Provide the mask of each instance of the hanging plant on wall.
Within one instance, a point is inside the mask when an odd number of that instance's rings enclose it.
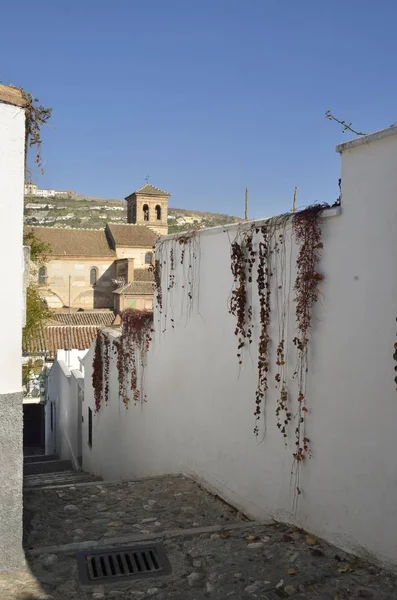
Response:
[[[128,409],[131,394],[134,403],[146,401],[146,395],[144,391],[144,372],[147,362],[147,353],[152,339],[153,313],[149,311],[142,311],[134,309],[126,309],[122,314],[121,335],[113,343],[114,353],[118,378],[118,395]],[[96,413],[100,410],[103,398],[107,404],[109,398],[110,352],[110,339],[106,333],[98,332],[95,344],[92,377]]]
[[[277,422],[277,426],[283,437],[285,445],[287,446],[288,430],[288,426],[293,417],[292,408],[289,404],[288,399],[287,370],[288,339],[287,336],[287,325],[290,308],[291,280],[292,254],[292,242],[291,238],[287,233],[291,230],[287,226],[292,216],[288,214],[282,216],[279,221],[279,228],[275,235],[274,254],[274,276],[275,304],[277,312],[278,328],[279,333],[276,351],[276,372],[275,379],[278,392],[276,411]],[[287,263],[287,240],[290,248],[288,264]]]
[[[315,205],[295,214],[293,218],[293,236],[298,246],[297,267],[297,273],[294,287],[296,308],[296,333],[293,342],[297,349],[298,355],[297,369],[294,374],[298,385],[298,395],[297,400],[298,408],[295,419],[296,424],[295,431],[295,450],[293,456],[294,461],[292,473],[295,477],[295,484],[297,495],[301,493],[299,482],[299,468],[304,459],[311,456],[310,441],[305,433],[306,417],[309,410],[306,395],[306,385],[308,369],[308,350],[309,346],[313,304],[318,301],[319,291],[318,287],[324,276],[318,270],[318,264],[321,258],[323,246],[321,239],[321,215],[326,205]]]
[[[175,324],[174,313],[176,308],[175,303],[175,295],[179,300],[181,314],[186,316],[186,320],[191,316],[194,310],[198,311],[200,268],[200,238],[196,229],[185,233],[176,235],[172,238],[159,243],[156,249],[156,259],[154,269],[156,306],[157,306],[161,331],[165,334],[169,321],[174,330]],[[174,294],[175,290],[179,293]]]
[[[257,287],[259,299],[259,316],[260,328],[258,350],[258,380],[256,392],[255,424],[254,431],[255,435],[259,435],[259,421],[263,412],[269,385],[270,353],[271,295],[272,288],[277,287],[275,305],[277,309],[277,319],[284,323],[284,327],[279,328],[279,342],[277,348],[277,358],[278,372],[275,378],[278,385],[282,382],[283,378],[280,368],[285,369],[285,354],[284,350],[285,340],[285,318],[282,317],[287,309],[285,303],[281,305],[279,299],[279,293],[285,289],[285,262],[284,258],[285,244],[284,240],[286,225],[290,217],[288,213],[269,220],[255,231],[261,235],[258,248]],[[285,388],[280,395],[285,399]]]
[[[252,229],[246,230],[239,230],[233,242],[231,242],[231,269],[233,277],[233,286],[229,302],[229,313],[235,317],[236,323],[234,332],[237,339],[237,356],[239,365],[243,365],[243,357],[246,346],[252,343],[252,331],[253,327],[252,318],[252,272],[255,261],[256,252],[253,248],[253,233]]]
[[[93,365],[92,378],[92,382],[94,393],[95,411],[98,412],[101,407],[103,391],[104,372],[103,349],[103,334],[99,331],[96,338],[94,352]]]
[[[269,356],[269,346],[270,336],[269,332],[270,320],[270,305],[271,283],[270,278],[272,274],[271,269],[271,239],[270,226],[266,224],[255,231],[260,233],[262,238],[259,242],[257,276],[257,286],[259,298],[259,304],[260,308],[259,313],[260,331],[259,335],[257,368],[258,372],[258,378],[255,396],[255,419],[254,434],[258,437],[259,431],[259,422],[265,401],[268,388]]]
[[[126,309],[122,315],[122,333],[118,340],[118,344],[117,348],[118,354],[117,364],[119,387],[119,394],[127,408],[129,401],[129,396],[127,390],[128,375],[130,379],[130,388],[134,403],[146,401],[146,395],[144,391],[144,372],[147,362],[147,353],[152,339],[153,327],[153,313],[149,311],[141,311],[133,309]],[[140,384],[138,388],[138,372],[140,375]]]

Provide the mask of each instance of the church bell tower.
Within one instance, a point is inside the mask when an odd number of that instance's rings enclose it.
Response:
[[[127,222],[133,224],[145,226],[152,230],[160,235],[168,235],[168,199],[170,194],[148,183],[141,188],[137,190],[125,198],[127,202]]]

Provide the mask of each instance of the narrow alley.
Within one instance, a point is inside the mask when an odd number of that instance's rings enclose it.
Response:
[[[25,459],[24,510],[24,538],[28,569],[23,573],[0,576],[0,598],[6,600],[99,600],[103,599],[128,600],[152,598],[156,600],[251,599],[277,600],[290,597],[296,600],[346,600],[351,598],[392,600],[396,597],[397,579],[384,571],[346,554],[323,542],[292,527],[279,523],[259,524],[251,521],[217,497],[210,494],[189,478],[178,476],[157,477],[115,484],[99,481],[94,477],[73,471],[68,461],[58,461],[56,457],[46,457],[45,461]],[[79,578],[76,556],[81,551],[151,544],[162,543],[171,566],[171,573],[163,576],[135,578],[132,582],[118,581],[116,576],[110,585],[85,585]]]

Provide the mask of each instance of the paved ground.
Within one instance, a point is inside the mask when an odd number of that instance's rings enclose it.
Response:
[[[280,524],[260,525],[250,522],[223,502],[207,493],[190,480],[182,477],[165,477],[116,485],[92,483],[49,489],[26,490],[25,496],[30,516],[26,535],[30,573],[0,577],[0,600],[29,600],[46,598],[56,600],[147,600],[241,600],[277,600],[290,598],[294,600],[397,600],[397,579],[386,572],[347,555],[327,544],[293,528]],[[163,543],[172,566],[172,575],[137,580],[132,584],[84,587],[78,581],[75,551],[82,541],[91,540],[89,547],[101,547],[114,544],[120,535],[124,541],[158,540]],[[43,549],[49,545],[56,546],[51,549]]]
[[[108,485],[103,484],[39,490],[26,490],[25,495],[25,503],[34,514],[31,524],[31,531],[26,540],[26,547],[31,548],[38,545],[66,544],[73,541],[92,540],[100,540],[106,543],[107,539],[124,535],[130,532],[145,534],[176,528],[188,528],[241,521],[244,518],[228,505],[207,493],[191,480],[181,477],[163,477],[127,483]]]

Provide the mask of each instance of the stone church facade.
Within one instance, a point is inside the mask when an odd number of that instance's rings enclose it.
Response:
[[[107,224],[105,229],[64,229],[53,227],[29,227],[37,238],[50,247],[45,266],[40,268],[37,273],[38,283],[42,289],[42,294],[51,310],[66,307],[86,309],[109,308],[119,312],[128,307],[140,309],[153,309],[153,276],[150,270],[153,261],[155,240],[160,236],[168,233],[167,219],[169,194],[149,184],[147,184],[127,197],[128,209],[128,224]]]

